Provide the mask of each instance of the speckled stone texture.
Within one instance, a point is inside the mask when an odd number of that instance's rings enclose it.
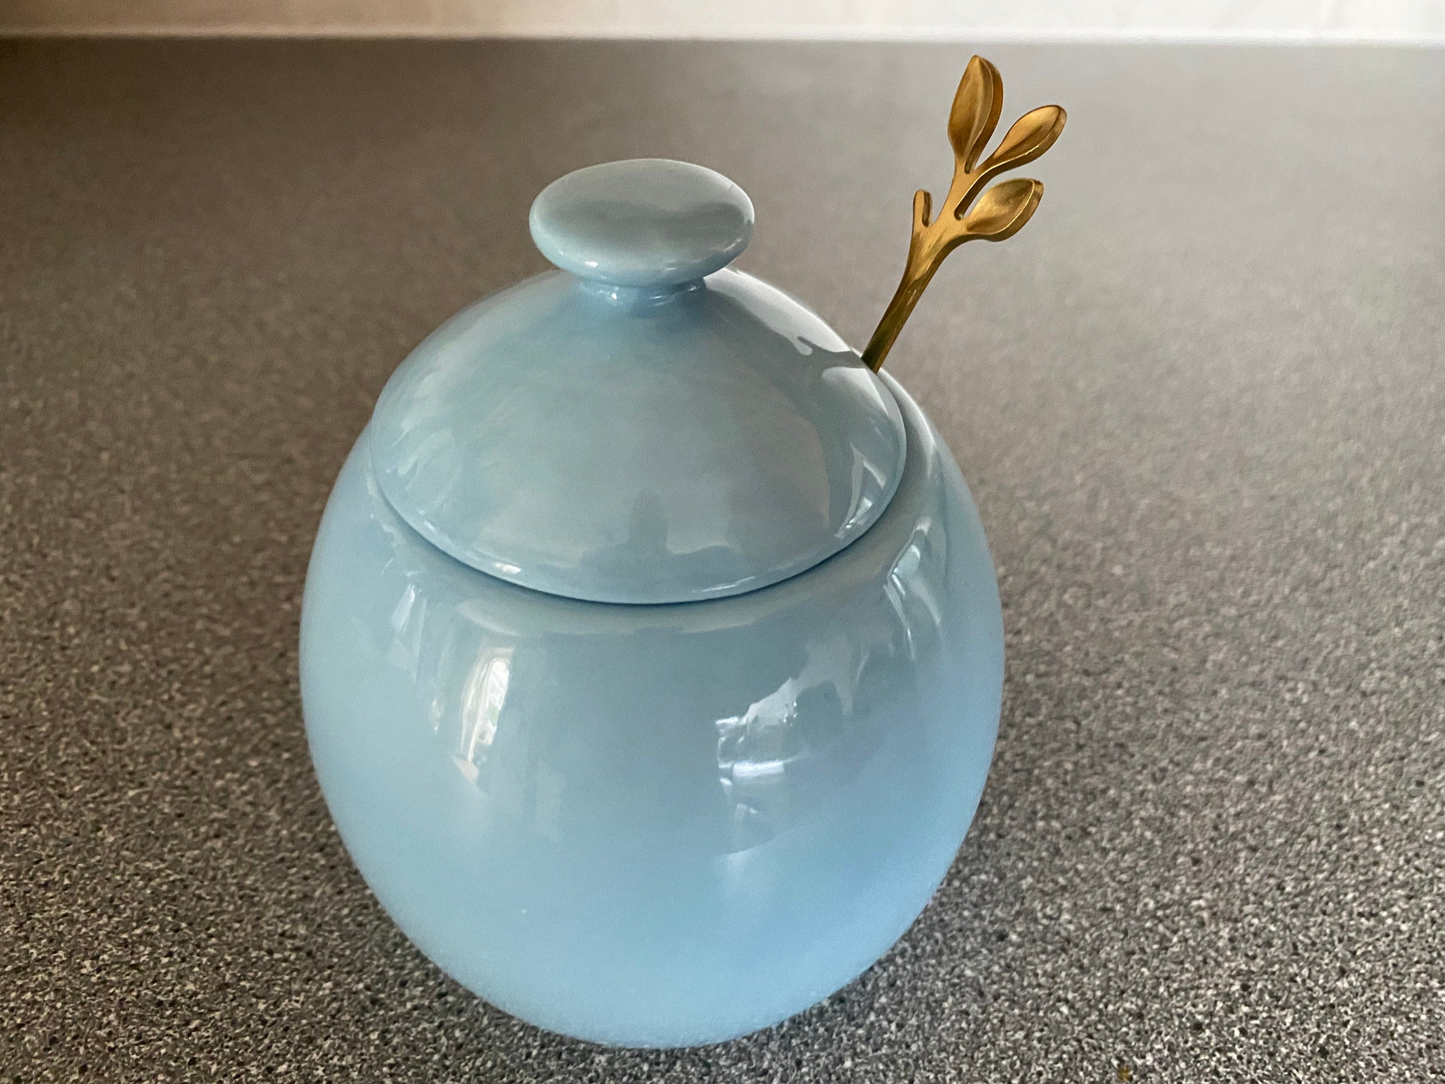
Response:
[[[756,201],[758,230],[740,265],[805,297],[855,344],[864,340],[901,270],[913,188],[947,186],[945,114],[969,46],[646,44],[7,42],[0,54],[0,1080],[537,1081],[1425,1081],[1445,1074],[1445,53],[1364,48],[988,47],[1008,85],[1005,119],[1046,100],[1068,105],[1069,131],[1033,171],[1050,186],[1035,222],[1007,246],[968,246],[944,268],[888,362],[942,428],[975,491],[1000,570],[1009,651],[1002,738],[982,808],[948,881],[904,941],[856,983],[799,1019],[726,1046],[678,1052],[607,1051],[544,1034],[478,1002],[421,958],[378,908],[338,843],[307,761],[296,680],[297,612],[310,541],[332,479],[388,373],[426,332],[467,301],[543,266],[526,233],[530,198],[553,177],[588,162],[646,154],[697,160],[736,179]]]

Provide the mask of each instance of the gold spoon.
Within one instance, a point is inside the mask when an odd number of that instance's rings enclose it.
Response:
[[[977,166],[978,159],[993,134],[1001,113],[1003,92],[1002,78],[994,65],[976,54],[970,61],[961,80],[950,114],[948,133],[956,158],[954,178],[939,216],[930,222],[931,194],[921,189],[914,195],[912,235],[902,279],[861,357],[874,372],[879,369],[922,293],[947,255],[967,240],[1003,241],[1017,233],[1029,220],[1042,198],[1043,183],[1030,179],[1010,179],[990,189],[969,209],[985,185],[1000,173],[1036,160],[1052,146],[1065,126],[1066,112],[1057,104],[1035,108],[1015,122],[993,154]]]

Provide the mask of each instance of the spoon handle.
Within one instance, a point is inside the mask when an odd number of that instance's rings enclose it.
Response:
[[[946,254],[940,254],[935,259],[926,262],[915,258],[914,250],[918,247],[919,232],[916,226],[903,276],[895,293],[886,308],[862,355],[863,360],[874,372],[878,371],[912,311]],[[922,197],[926,203],[929,199],[928,193],[920,190],[914,198]]]
[[[950,114],[948,134],[955,153],[955,173],[940,214],[930,221],[932,197],[925,189],[915,193],[911,239],[902,279],[861,357],[873,372],[879,370],[903,326],[939,266],[952,250],[968,240],[1002,241],[1018,232],[1029,221],[1042,196],[1043,184],[1030,179],[1009,180],[987,191],[971,211],[970,207],[991,179],[1005,171],[1035,160],[1051,147],[1065,126],[1066,112],[1057,105],[1043,106],[1024,115],[1011,128],[992,155],[975,165],[994,132],[1001,111],[1003,88],[1001,75],[992,63],[975,54],[964,72]]]

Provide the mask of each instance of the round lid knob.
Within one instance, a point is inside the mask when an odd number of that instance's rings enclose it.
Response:
[[[602,164],[577,170],[553,182],[538,195],[530,210],[530,230],[537,247],[552,264],[581,277],[624,287],[668,287],[699,279],[724,267],[746,248],[753,228],[754,210],[746,193],[726,177],[702,166],[665,159],[636,159]]]

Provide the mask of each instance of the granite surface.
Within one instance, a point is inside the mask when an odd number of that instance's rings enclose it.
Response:
[[[941,273],[888,362],[941,426],[974,489],[1000,571],[1009,655],[1001,743],[980,813],[945,885],[903,942],[858,981],[799,1019],[729,1045],[678,1052],[608,1051],[543,1034],[475,1000],[422,959],[379,910],[340,847],[307,762],[296,682],[297,612],[310,541],[331,482],[387,374],[428,330],[471,299],[543,266],[526,233],[530,197],[560,172],[601,159],[656,154],[700,161],[735,178],[756,201],[758,230],[740,265],[805,297],[853,343],[864,341],[902,266],[912,189],[948,183],[944,115],[969,46],[0,41],[0,1080],[797,1081],[1425,1081],[1445,1074],[1445,53],[1420,49],[1133,46],[989,46],[1007,84],[1006,119],[1045,100],[1069,106],[1069,131],[1033,171],[1050,186],[1035,222],[1007,246],[968,246]]]

